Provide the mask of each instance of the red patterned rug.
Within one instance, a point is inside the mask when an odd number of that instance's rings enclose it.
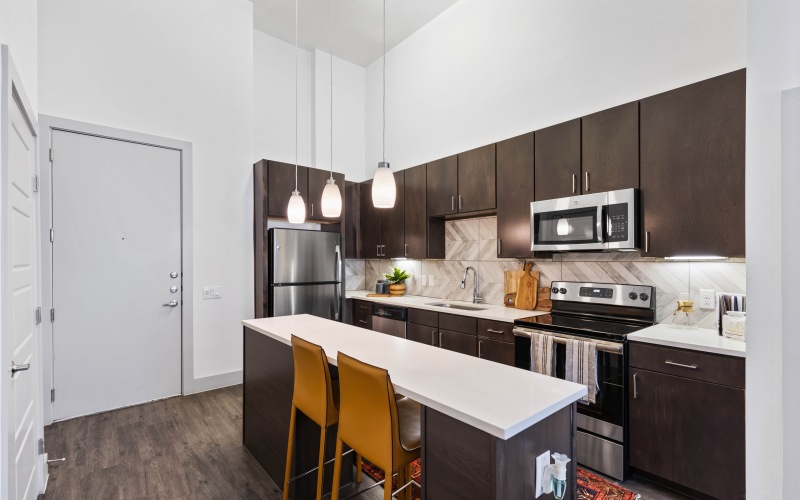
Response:
[[[639,498],[639,495],[579,467],[577,475],[578,490],[577,495],[577,500],[635,500]],[[362,470],[374,480],[379,481],[384,480],[384,472],[380,469],[367,461],[363,461],[362,466]],[[421,484],[421,468],[419,460],[412,463],[412,476],[417,482]],[[419,500],[421,495],[420,489],[412,485],[413,499]],[[393,490],[398,487],[396,476],[393,480]]]

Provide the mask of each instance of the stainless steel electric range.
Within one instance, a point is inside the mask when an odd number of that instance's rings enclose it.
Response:
[[[550,296],[553,306],[549,314],[515,320],[515,363],[517,367],[530,369],[531,334],[535,332],[552,336],[554,344],[555,377],[565,378],[566,339],[592,340],[597,346],[597,392],[594,404],[579,402],[577,412],[577,462],[621,481],[627,478],[628,451],[627,446],[627,335],[654,324],[656,307],[655,288],[650,286],[567,282],[553,282]]]

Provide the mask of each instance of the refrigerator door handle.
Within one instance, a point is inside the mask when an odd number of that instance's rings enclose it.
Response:
[[[335,320],[341,321],[342,305],[341,289],[342,285],[342,262],[340,245],[335,245],[335,252],[336,256],[335,263],[336,268],[335,271],[336,282],[335,289],[335,300],[336,304],[335,309]]]

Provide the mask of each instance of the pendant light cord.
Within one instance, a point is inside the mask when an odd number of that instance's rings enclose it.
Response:
[[[384,0],[383,3],[383,73],[382,84],[383,88],[382,115],[383,122],[382,127],[382,158],[384,163],[386,162],[385,155],[385,140],[386,122],[385,118],[386,110],[386,0]]]
[[[298,17],[299,19],[298,8],[299,0],[295,0],[295,165],[295,191],[298,191]]]
[[[330,15],[331,21],[330,48],[330,115],[330,179],[333,179],[333,104],[333,50],[334,11],[334,5],[333,0],[331,0],[331,11]]]

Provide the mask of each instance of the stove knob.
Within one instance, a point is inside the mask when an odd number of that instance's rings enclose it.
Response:
[[[559,293],[559,289],[557,287],[553,287],[551,290],[552,294],[557,294]]]
[[[639,296],[640,299],[644,301],[648,300],[649,299],[649,295],[645,293],[641,293]]]
[[[630,292],[628,295],[631,300],[633,300],[637,299],[637,294],[634,292]]]
[[[560,288],[559,292],[562,294],[566,294],[567,292],[568,291],[564,288]]]

